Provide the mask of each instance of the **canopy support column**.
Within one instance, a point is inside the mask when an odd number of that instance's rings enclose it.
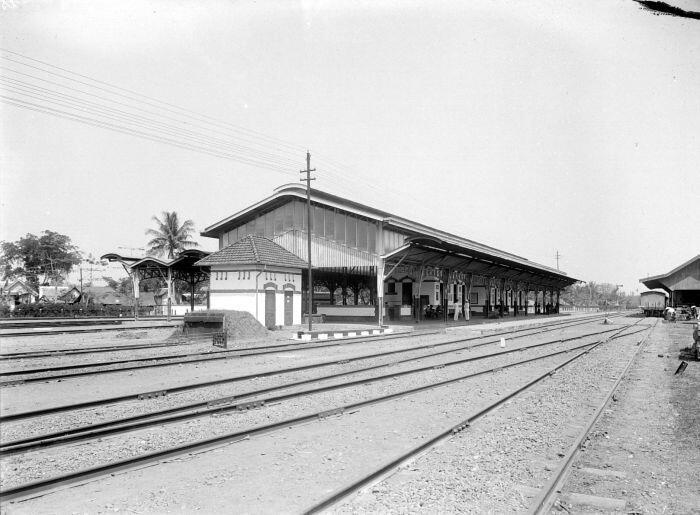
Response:
[[[384,322],[384,304],[383,300],[384,292],[384,272],[385,262],[384,258],[379,258],[378,263],[376,276],[377,294],[377,302],[378,324],[381,328]]]
[[[172,271],[168,266],[167,283],[167,321],[170,322],[171,320],[172,292]]]

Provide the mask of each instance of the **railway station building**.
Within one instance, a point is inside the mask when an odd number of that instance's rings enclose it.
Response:
[[[700,306],[700,254],[692,258],[670,271],[664,274],[643,278],[639,280],[649,289],[659,289],[665,291],[669,296],[669,305],[673,307],[688,306]]]
[[[298,183],[277,187],[271,195],[204,229],[200,235],[217,239],[219,251],[198,262],[214,273],[223,266],[227,254],[236,255],[232,250],[241,240],[260,242],[268,240],[287,252],[288,267],[281,272],[301,282],[267,281],[269,288],[284,295],[284,284],[293,284],[291,299],[300,306],[299,316],[306,315],[308,280],[304,269],[308,260],[307,237],[310,229],[314,293],[313,313],[329,320],[360,321],[410,320],[419,321],[429,318],[447,320],[467,320],[473,317],[523,316],[558,312],[560,290],[578,281],[560,271],[526,259],[372,207],[316,189],[310,190],[311,224],[307,222],[307,189]],[[211,307],[221,304],[232,293],[217,287],[213,279],[210,290]]]

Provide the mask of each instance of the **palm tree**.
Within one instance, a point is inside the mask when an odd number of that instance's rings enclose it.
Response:
[[[162,220],[155,216],[151,219],[157,224],[157,229],[147,229],[146,234],[153,237],[148,243],[148,252],[151,254],[161,256],[167,252],[168,259],[172,259],[184,249],[198,246],[198,244],[190,238],[194,232],[194,223],[190,220],[186,220],[180,225],[177,213],[164,211],[162,214]]]

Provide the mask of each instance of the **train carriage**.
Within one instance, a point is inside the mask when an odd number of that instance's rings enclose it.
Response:
[[[667,305],[668,297],[666,293],[661,291],[648,291],[646,292],[642,292],[640,296],[640,306],[645,316],[662,316],[663,312]]]

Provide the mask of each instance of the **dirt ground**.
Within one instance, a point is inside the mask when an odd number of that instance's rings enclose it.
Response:
[[[664,323],[657,325],[646,348],[635,364],[615,395],[616,400],[609,407],[594,428],[590,438],[574,463],[570,476],[561,491],[625,501],[624,509],[611,509],[595,504],[576,504],[564,498],[562,511],[620,513],[700,513],[700,362],[688,360],[687,368],[680,374],[674,375],[681,362],[681,349],[692,345],[692,325],[688,323]]]

